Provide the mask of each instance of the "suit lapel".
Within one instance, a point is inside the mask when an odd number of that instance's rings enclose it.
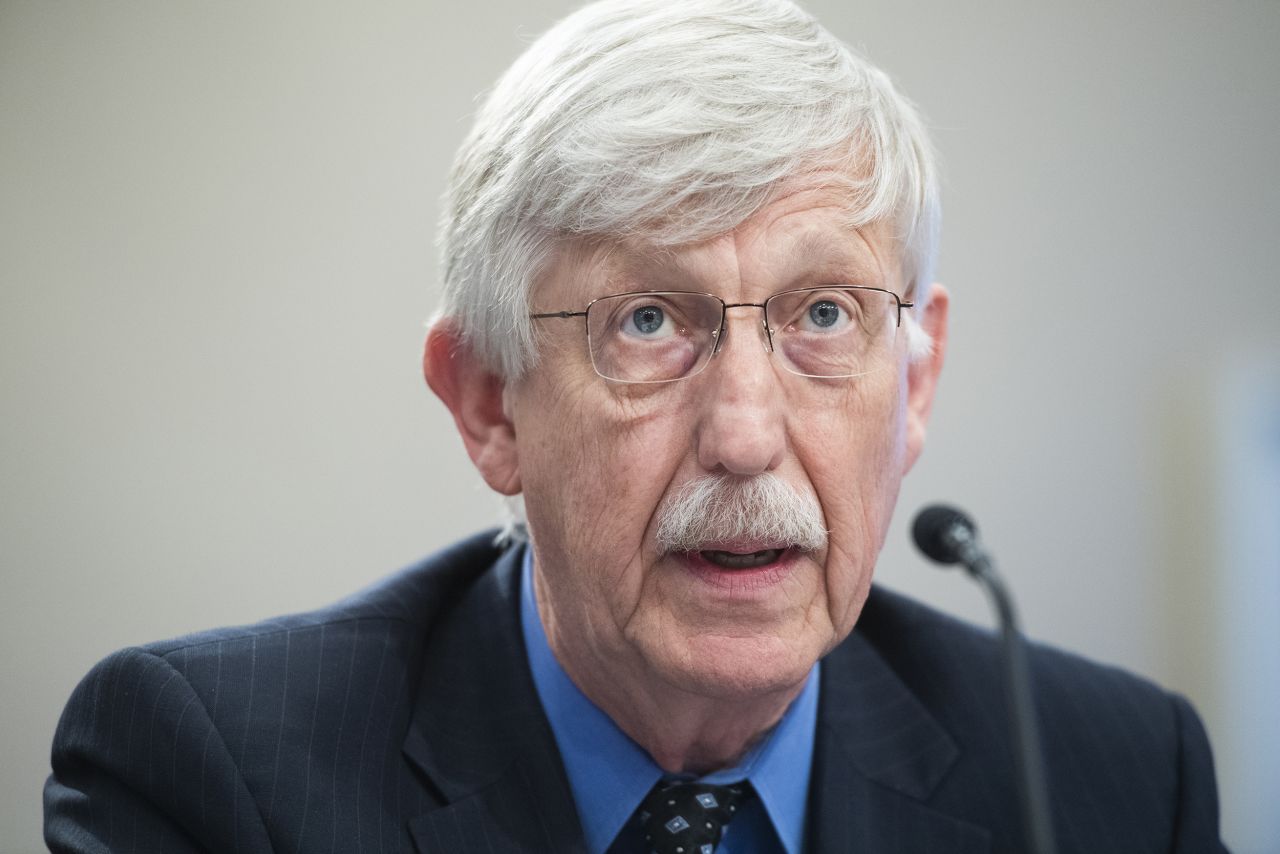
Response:
[[[510,549],[473,583],[433,629],[428,639],[416,706],[402,751],[439,792],[442,805],[410,821],[410,830],[419,851],[567,852],[585,854],[585,845],[569,784],[549,725],[538,701],[519,627],[518,579],[522,549]],[[927,806],[927,800],[958,756],[958,747],[868,641],[857,630],[824,660],[809,809],[807,851],[824,853],[892,851],[903,854],[927,851],[981,854],[990,850],[987,830]]]
[[[901,854],[930,851],[978,854],[989,850],[988,831],[927,806],[927,800],[960,753],[954,742],[865,638],[857,630],[823,662],[818,728],[810,790],[808,851],[827,853],[892,851]]]
[[[519,627],[518,572],[523,550],[516,548],[503,553],[493,570],[482,574],[435,628],[428,640],[414,714],[404,745],[404,755],[430,779],[445,804],[411,821],[410,830],[419,851],[569,852],[583,854],[585,848],[573,798],[551,731],[535,692]]]

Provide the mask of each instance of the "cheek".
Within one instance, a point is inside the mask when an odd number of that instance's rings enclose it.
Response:
[[[799,410],[797,455],[819,498],[830,534],[825,579],[828,610],[832,623],[843,634],[852,627],[868,592],[876,562],[885,539],[899,490],[906,441],[905,412],[902,384],[896,374],[886,374],[877,382],[852,383],[845,391],[831,395],[819,406]]]
[[[829,390],[829,394],[791,401],[790,433],[797,457],[817,492],[830,525],[864,517],[866,509],[892,503],[893,494],[886,494],[885,485],[892,485],[894,495],[906,442],[905,409],[901,379],[894,374],[884,374],[874,383],[868,378]]]
[[[647,558],[645,537],[656,509],[690,447],[676,439],[689,434],[678,407],[663,405],[659,395],[620,395],[593,375],[591,383],[547,396],[547,411],[558,417],[536,420],[536,427],[518,432],[522,474],[531,529],[542,554],[559,562],[572,562],[583,570],[569,574],[578,594],[598,601],[604,594],[625,601],[618,591],[638,592]]]

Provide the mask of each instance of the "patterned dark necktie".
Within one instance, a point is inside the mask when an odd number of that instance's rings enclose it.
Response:
[[[639,807],[638,814],[644,832],[647,848],[657,854],[714,854],[724,832],[725,827],[745,801],[755,793],[747,781],[726,786],[692,783],[661,781],[652,789]]]

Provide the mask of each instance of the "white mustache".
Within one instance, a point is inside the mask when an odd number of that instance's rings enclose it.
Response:
[[[828,533],[821,508],[813,495],[799,493],[776,475],[768,473],[747,478],[725,475],[708,475],[684,484],[667,497],[658,511],[657,545],[664,552],[698,551],[709,543],[743,540],[793,546],[803,550],[814,551],[826,547]]]

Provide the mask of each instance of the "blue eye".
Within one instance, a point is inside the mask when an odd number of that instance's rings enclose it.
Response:
[[[828,300],[819,300],[811,305],[808,310],[809,317],[813,324],[820,328],[830,328],[840,320],[841,309],[835,302]]]
[[[664,312],[658,306],[644,306],[632,312],[632,323],[637,331],[645,335],[652,335],[661,329],[665,320]]]

